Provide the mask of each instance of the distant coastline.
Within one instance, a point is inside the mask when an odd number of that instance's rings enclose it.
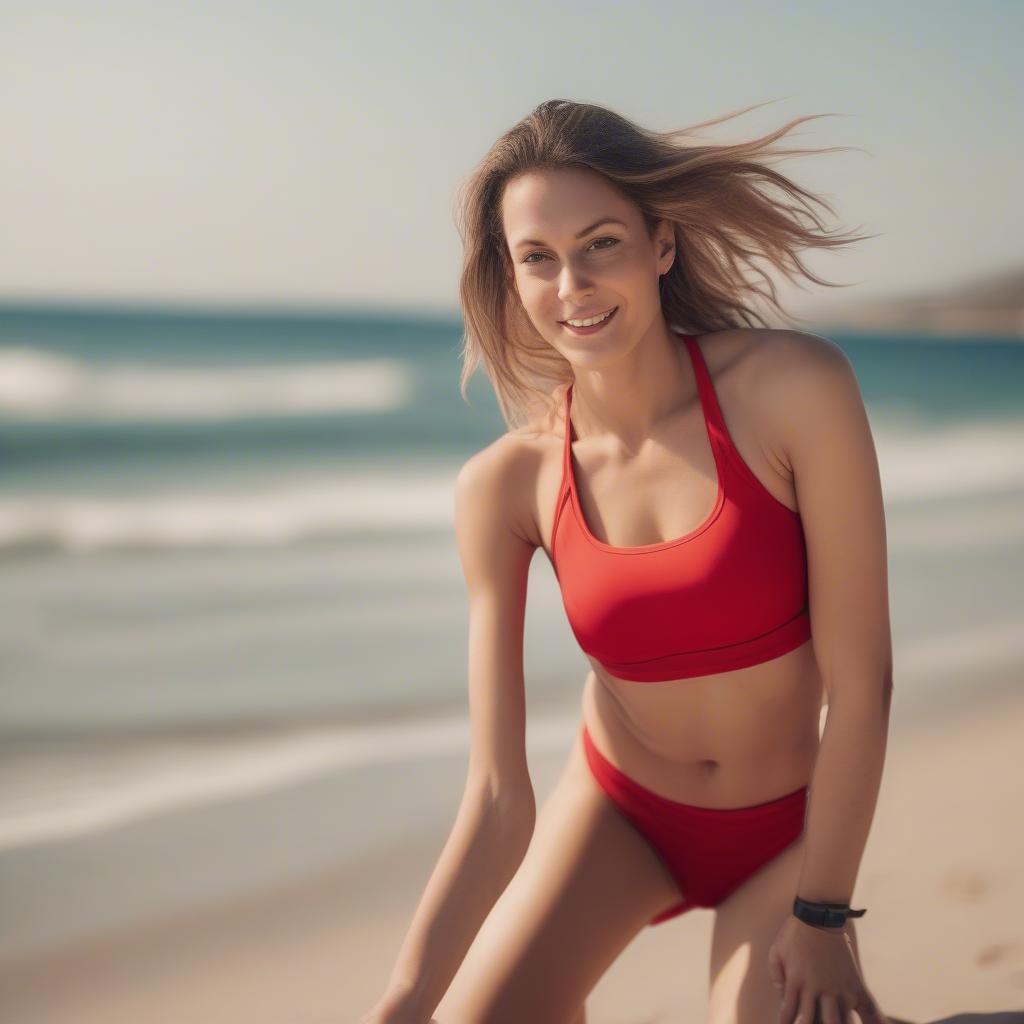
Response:
[[[976,335],[1024,340],[1024,269],[972,281],[946,291],[911,294],[890,299],[870,300],[834,308],[819,305],[810,318],[824,329],[850,329],[874,332],[918,333],[933,335]]]

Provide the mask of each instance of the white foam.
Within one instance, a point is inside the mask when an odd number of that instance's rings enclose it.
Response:
[[[449,528],[453,517],[453,488],[458,465],[390,473],[347,471],[343,477],[315,478],[246,489],[96,497],[69,493],[0,498],[0,550],[40,545],[78,553],[125,547],[164,548],[192,548],[210,546],[284,545],[311,537],[340,536],[371,529]]]
[[[902,510],[897,506],[887,510],[887,539],[891,550],[931,550],[947,553],[956,549],[1005,549],[1017,545],[1024,545],[1024,497],[1014,497],[986,507],[975,503],[968,508],[918,507]]]
[[[70,766],[48,782],[45,777],[13,787],[9,778],[0,787],[0,849],[69,839],[184,806],[194,806],[288,785],[346,767],[383,763],[420,762],[425,758],[467,754],[469,741],[469,721],[463,714],[421,722],[387,723],[373,726],[315,729],[277,737],[227,741],[213,750],[186,743],[151,745],[135,754],[116,755],[98,762]],[[580,717],[576,715],[548,715],[531,720],[528,730],[530,751],[537,754],[569,744]]]
[[[915,681],[924,681],[945,676],[963,674],[965,686],[978,676],[997,671],[1019,669],[1024,677],[1024,617],[1002,622],[983,623],[943,632],[901,645],[894,653],[894,678]]]
[[[887,503],[961,497],[1001,490],[1024,487],[1024,419],[1017,417],[965,423],[907,433],[877,429],[875,441],[884,496]]]
[[[248,417],[284,417],[326,413],[360,413],[390,411],[408,403],[412,388],[409,374],[400,362],[389,358],[240,366],[178,366],[122,363],[92,364],[43,350],[28,348],[0,348],[0,418],[38,422],[85,421],[89,422],[222,421]]]

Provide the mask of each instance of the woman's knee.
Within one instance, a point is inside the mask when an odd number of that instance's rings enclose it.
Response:
[[[584,1000],[595,983],[623,949],[656,913],[678,898],[678,892],[655,853],[589,778],[567,771],[545,803],[522,864],[484,922],[451,986],[456,1009],[451,1024],[473,1024],[487,1021],[526,1020],[556,1024],[585,1024]]]

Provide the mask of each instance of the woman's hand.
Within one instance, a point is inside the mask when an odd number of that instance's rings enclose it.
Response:
[[[395,1006],[385,1007],[379,1004],[360,1018],[359,1024],[439,1024],[434,1018],[424,1019],[422,1015],[414,1013],[403,1012],[401,1008]]]
[[[439,1023],[416,1006],[411,996],[401,990],[394,990],[387,993],[360,1019],[359,1024],[437,1024]]]
[[[844,929],[826,929],[808,925],[791,915],[781,927],[768,953],[770,975],[773,982],[783,995],[778,1024],[851,1024],[851,1012],[856,1011],[863,1024],[888,1024],[866,987],[857,965],[852,946]]]
[[[429,1022],[424,1022],[421,1016],[402,1015],[397,1011],[379,1010],[375,1009],[370,1011],[360,1019],[359,1024],[440,1024],[434,1018],[430,1018]]]

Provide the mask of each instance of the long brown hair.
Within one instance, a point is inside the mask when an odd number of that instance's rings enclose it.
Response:
[[[514,282],[514,270],[503,230],[501,203],[506,183],[528,170],[583,166],[601,174],[640,209],[650,238],[659,220],[667,220],[674,228],[678,257],[661,280],[661,303],[666,322],[688,333],[704,333],[743,326],[770,326],[771,309],[788,318],[778,298],[774,281],[756,261],[761,260],[794,282],[801,276],[826,287],[844,287],[817,277],[799,258],[801,248],[837,248],[870,236],[828,232],[814,205],[836,215],[829,203],[768,166],[786,156],[840,151],[856,147],[778,148],[772,145],[799,124],[827,114],[801,116],[757,139],[729,144],[708,141],[693,134],[763,105],[757,104],[690,127],[666,131],[649,130],[602,106],[565,100],[547,100],[500,137],[458,190],[455,215],[464,253],[459,289],[465,327],[460,391],[466,402],[469,379],[482,362],[494,388],[503,419],[510,428],[523,426],[537,410],[551,411],[557,386],[573,379],[570,364],[535,329],[519,301]]]

